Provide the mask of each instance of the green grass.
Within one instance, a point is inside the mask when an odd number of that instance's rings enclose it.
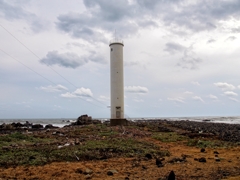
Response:
[[[108,136],[103,140],[86,140],[83,144],[74,146],[72,145],[61,148],[58,148],[58,144],[48,144],[47,141],[41,143],[40,145],[36,146],[33,143],[40,140],[39,139],[29,135],[25,135],[17,133],[0,137],[0,142],[5,144],[14,143],[18,143],[21,141],[27,142],[30,144],[27,146],[20,146],[14,147],[10,146],[6,149],[1,147],[0,150],[0,166],[9,167],[7,166],[26,165],[42,165],[47,163],[56,162],[67,161],[88,160],[98,160],[105,159],[113,157],[143,157],[149,152],[153,156],[161,157],[170,155],[168,151],[163,151],[157,146],[151,143],[134,139],[120,138],[112,138]]]
[[[152,138],[156,139],[163,142],[173,142],[182,141],[188,139],[185,136],[177,134],[178,133],[172,132],[155,132],[157,133],[153,133]]]
[[[54,140],[50,139],[43,138],[37,137],[33,137],[35,136],[23,134],[19,132],[15,132],[15,133],[5,135],[1,135],[0,138],[0,148],[4,147],[2,146],[17,145],[28,145],[36,143],[42,143],[51,142]]]
[[[188,146],[195,146],[201,148],[224,148],[231,147],[235,145],[236,145],[236,144],[228,142],[217,140],[211,140],[195,139],[189,139],[187,143]]]

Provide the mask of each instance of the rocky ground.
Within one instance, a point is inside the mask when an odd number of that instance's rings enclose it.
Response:
[[[240,125],[216,124],[208,122],[175,121],[155,120],[132,122],[128,126],[122,127],[118,126],[110,127],[108,123],[103,124],[98,121],[78,120],[80,121],[67,127],[61,128],[54,127],[50,125],[46,127],[40,126],[33,127],[29,124],[23,126],[19,124],[3,125],[0,126],[0,179],[112,179],[125,180],[129,179],[162,180],[168,179],[187,180],[215,180],[224,179],[235,180],[240,179]],[[168,174],[172,174],[171,178]]]

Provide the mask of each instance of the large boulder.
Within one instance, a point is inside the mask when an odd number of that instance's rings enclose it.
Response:
[[[101,123],[101,121],[97,120],[92,120],[92,117],[87,115],[87,114],[83,115],[82,115],[78,117],[76,122],[75,122],[70,125],[81,125],[96,124]]]

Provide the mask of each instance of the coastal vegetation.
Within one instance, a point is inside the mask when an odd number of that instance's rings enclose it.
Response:
[[[111,179],[109,174],[115,174],[116,177],[135,177],[136,173],[143,177],[156,177],[156,173],[159,178],[166,179],[168,173],[173,169],[179,179],[209,179],[217,177],[218,179],[225,178],[239,178],[240,174],[239,161],[239,142],[236,137],[238,132],[234,130],[238,126],[227,126],[228,132],[224,132],[220,127],[225,127],[221,124],[215,126],[215,131],[208,129],[209,123],[205,122],[201,124],[190,122],[149,121],[129,122],[129,126],[111,126],[107,123],[98,123],[90,123],[79,125],[71,125],[61,128],[57,128],[50,125],[45,128],[41,126],[37,129],[13,127],[9,125],[1,129],[0,140],[0,178],[16,178],[16,175],[9,174],[10,170],[17,168],[22,179],[30,175],[25,173],[24,168],[31,169],[31,177],[37,179],[43,179],[33,169],[46,168],[52,166],[65,169],[66,164],[61,166],[62,163],[68,163],[72,176],[81,179]],[[45,179],[52,178],[61,174],[61,177],[68,178],[68,170],[62,170],[58,173],[46,174]],[[110,173],[108,166],[114,168]],[[91,166],[91,173],[87,173]],[[118,176],[116,172],[121,172]],[[161,167],[161,171],[157,170]]]

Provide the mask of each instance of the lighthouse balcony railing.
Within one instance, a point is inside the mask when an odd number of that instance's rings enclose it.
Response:
[[[109,44],[118,43],[124,44],[123,40],[119,39],[118,39],[114,38],[116,39],[110,40]]]

